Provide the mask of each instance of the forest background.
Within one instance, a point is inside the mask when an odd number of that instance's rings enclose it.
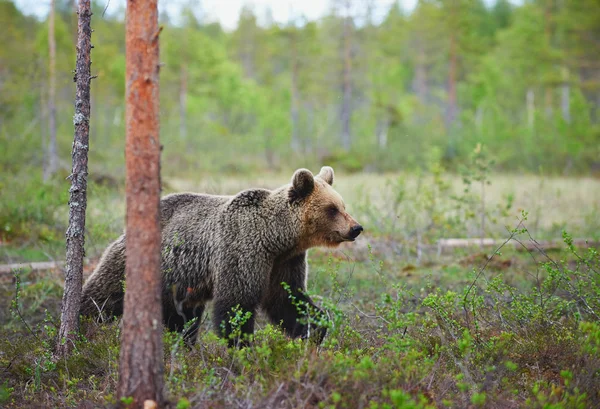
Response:
[[[236,27],[224,27],[206,18],[200,1],[168,1],[178,7],[162,8],[160,92],[163,194],[183,190],[231,195],[250,186],[274,188],[288,182],[295,168],[331,165],[336,171],[335,188],[343,195],[350,213],[366,228],[359,240],[337,251],[311,250],[309,291],[330,314],[331,330],[320,350],[286,338],[262,320],[254,347],[231,354],[213,335],[205,318],[197,348],[187,352],[176,334],[164,333],[167,395],[181,407],[488,407],[583,408],[599,406],[600,392],[600,259],[596,248],[600,235],[600,4],[595,0],[530,0],[521,2],[469,0],[421,0],[410,10],[372,0],[330,0],[325,14],[315,20],[291,13],[288,22],[275,21],[267,10],[243,6]],[[51,359],[64,280],[63,269],[73,134],[75,45],[77,18],[73,0],[50,0],[52,13],[40,14],[37,0],[0,1],[0,368],[0,407],[90,407],[115,403],[119,325],[89,323],[71,359],[56,363]],[[105,1],[93,2],[92,75],[85,275],[89,275],[107,244],[124,230],[125,54],[124,2],[114,1],[108,12]],[[10,263],[51,262],[40,269]]]
[[[268,13],[259,19],[251,6],[243,7],[235,30],[224,31],[218,23],[204,21],[200,2],[181,2],[177,15],[161,14],[164,31],[161,44],[161,118],[164,176],[209,172],[233,172],[315,166],[325,162],[341,170],[378,172],[423,169],[432,155],[440,158],[449,171],[457,171],[479,142],[494,154],[496,171],[569,175],[585,174],[600,167],[600,56],[598,40],[600,21],[597,3],[591,0],[552,1],[548,0],[527,1],[518,5],[502,0],[489,5],[481,0],[421,1],[408,13],[398,3],[383,11],[376,1],[336,1],[330,1],[327,14],[312,22],[293,14],[288,23],[275,23]],[[55,6],[56,85],[54,107],[50,107],[48,20],[27,15],[27,2],[2,1],[0,121],[0,171],[4,177],[43,174],[43,167],[56,160],[61,170],[67,172],[72,134],[74,43],[77,29],[73,1],[57,0]],[[97,75],[92,94],[90,174],[122,178],[124,166],[124,6],[109,14],[103,13],[105,5],[94,1],[93,74]],[[51,153],[52,128],[48,112],[55,108],[57,151]],[[374,9],[381,14],[375,23]]]

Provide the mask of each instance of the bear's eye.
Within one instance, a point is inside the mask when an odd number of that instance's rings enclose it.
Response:
[[[336,216],[339,211],[335,205],[331,205],[327,207],[327,214],[331,217],[332,217]]]

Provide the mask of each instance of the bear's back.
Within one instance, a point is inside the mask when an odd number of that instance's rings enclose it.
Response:
[[[219,208],[219,206],[225,204],[231,197],[204,194],[186,193],[177,193],[168,195],[162,198],[160,203],[161,217],[161,227],[163,227],[171,221],[175,215],[183,215],[187,218],[204,218]]]

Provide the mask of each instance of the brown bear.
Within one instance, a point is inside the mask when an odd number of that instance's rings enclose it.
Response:
[[[161,199],[162,262],[164,323],[170,330],[183,331],[185,322],[195,318],[184,334],[187,343],[194,344],[199,324],[207,301],[214,300],[213,325],[218,334],[227,338],[231,346],[240,340],[232,336],[232,310],[250,312],[250,317],[238,328],[242,335],[253,333],[255,311],[261,307],[275,325],[282,325],[284,331],[291,337],[311,337],[320,343],[326,333],[326,328],[308,324],[305,315],[319,310],[305,292],[307,276],[307,249],[318,246],[334,247],[345,241],[353,241],[364,229],[346,211],[342,197],[332,188],[334,173],[332,167],[323,167],[316,177],[307,169],[299,169],[294,173],[291,183],[274,190],[249,189],[232,196],[221,196],[189,193],[171,194]],[[125,234],[106,249],[98,265],[83,287],[81,314],[87,316],[117,316],[123,313],[125,261]]]

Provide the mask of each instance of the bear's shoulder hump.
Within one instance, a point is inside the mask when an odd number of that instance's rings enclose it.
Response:
[[[231,200],[231,205],[244,207],[249,206],[260,206],[271,193],[271,191],[264,189],[256,188],[242,191],[235,195]]]

